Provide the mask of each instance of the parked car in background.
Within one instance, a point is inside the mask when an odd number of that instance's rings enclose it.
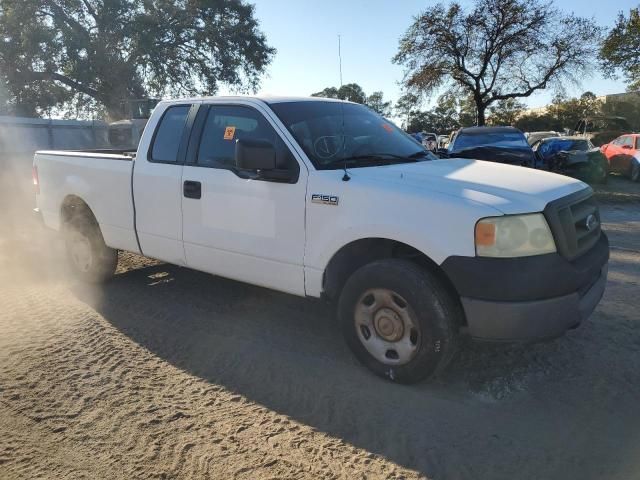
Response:
[[[434,151],[438,148],[437,135],[434,133],[429,133],[423,132],[422,135],[422,144],[426,149],[430,151]]]
[[[623,174],[627,176],[636,182],[640,181],[640,134],[627,134],[620,136],[611,142],[601,146],[601,151],[608,159],[610,171]]]
[[[438,135],[437,140],[438,145],[437,146],[438,149],[445,149],[447,148],[449,143],[450,137],[449,135]]]
[[[551,137],[539,140],[532,145],[537,158],[536,168],[544,169],[579,179],[588,183],[606,183],[609,171],[608,161],[604,154],[587,139],[582,137]]]
[[[555,137],[559,137],[561,133],[554,131],[539,131],[535,132],[525,132],[525,136],[529,144],[532,145],[545,138]]]
[[[465,158],[491,161],[522,166],[535,166],[535,155],[523,133],[515,127],[469,127],[458,130],[448,147],[448,157],[453,158]]]

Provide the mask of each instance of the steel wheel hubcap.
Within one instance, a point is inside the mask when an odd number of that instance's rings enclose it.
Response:
[[[369,289],[359,299],[356,305],[354,319],[357,335],[360,341],[369,353],[377,360],[388,365],[401,365],[409,362],[416,354],[420,346],[421,336],[415,314],[406,301],[394,291],[387,289]]]
[[[384,341],[395,342],[401,339],[404,333],[404,325],[401,318],[395,311],[390,308],[382,308],[375,313],[373,322],[376,332]]]

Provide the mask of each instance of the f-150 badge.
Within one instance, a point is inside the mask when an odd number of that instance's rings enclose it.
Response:
[[[338,196],[319,194],[312,194],[311,200],[313,204],[314,203],[327,205],[336,206],[339,204],[339,198]]]

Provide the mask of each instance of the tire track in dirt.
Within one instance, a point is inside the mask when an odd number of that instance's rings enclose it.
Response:
[[[17,430],[19,434],[2,439],[0,476],[11,478],[242,478],[418,478],[418,474],[275,413],[231,391],[193,376],[161,360],[125,336],[87,306],[73,298],[64,287],[42,289],[22,286],[0,289],[0,327],[5,334],[0,340],[1,432]],[[169,322],[171,316],[153,310],[154,321]]]

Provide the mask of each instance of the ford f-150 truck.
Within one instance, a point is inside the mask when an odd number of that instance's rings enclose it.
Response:
[[[287,98],[215,97],[160,102],[148,122],[136,152],[39,151],[35,154],[34,167],[38,211],[46,225],[63,233],[71,269],[85,281],[105,281],[114,274],[120,249],[209,273],[301,296],[334,299],[345,339],[359,360],[374,372],[396,382],[412,383],[440,371],[450,358],[461,335],[489,341],[532,341],[559,336],[583,322],[596,307],[605,289],[609,252],[607,236],[601,231],[599,211],[589,186],[577,180],[547,172],[473,159],[438,159],[390,122],[361,105],[329,99]]]

